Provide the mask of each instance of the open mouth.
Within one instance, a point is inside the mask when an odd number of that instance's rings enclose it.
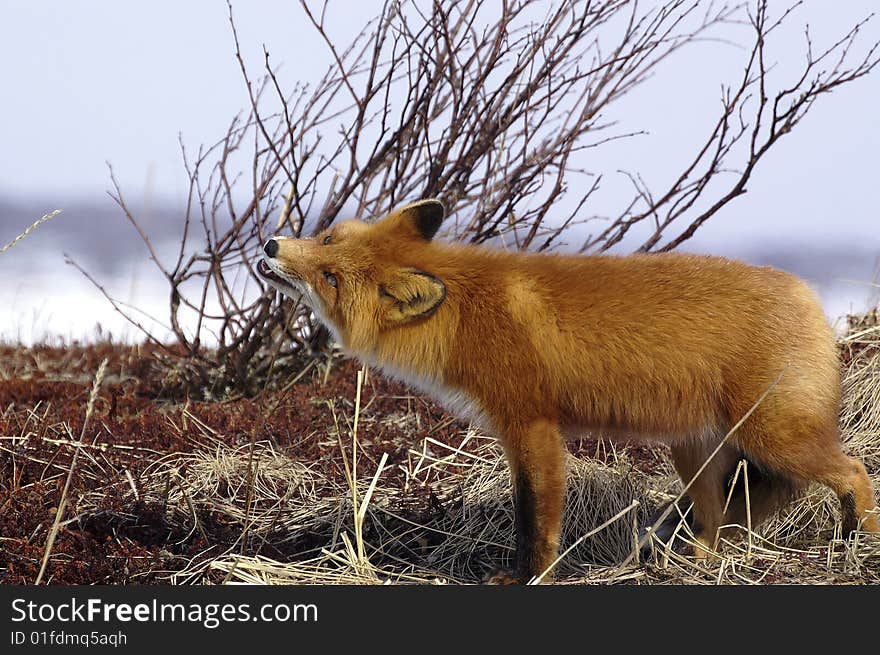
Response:
[[[287,282],[273,271],[269,266],[265,259],[260,259],[257,265],[257,272],[264,278],[271,282],[275,282],[289,286]]]
[[[295,296],[300,293],[294,283],[278,274],[272,269],[265,259],[260,259],[257,264],[257,273],[273,287],[287,295]]]

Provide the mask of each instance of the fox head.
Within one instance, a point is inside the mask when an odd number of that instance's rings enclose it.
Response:
[[[382,333],[429,319],[446,301],[447,287],[436,271],[425,270],[423,255],[444,219],[444,207],[438,200],[428,199],[399,208],[375,223],[351,220],[334,225],[312,238],[273,237],[264,244],[265,258],[258,263],[257,272],[271,285],[283,293],[303,300],[345,346],[355,349],[371,348]]]

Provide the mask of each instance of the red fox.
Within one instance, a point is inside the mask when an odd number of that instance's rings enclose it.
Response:
[[[755,524],[812,480],[829,486],[840,498],[845,535],[858,528],[878,532],[874,495],[864,464],[842,452],[838,422],[840,374],[834,339],[818,301],[806,284],[791,274],[716,257],[674,253],[621,256],[578,256],[508,252],[482,247],[432,241],[444,218],[443,204],[433,198],[399,208],[377,222],[345,221],[311,238],[268,239],[257,271],[276,289],[304,300],[348,352],[434,398],[453,412],[500,438],[511,470],[516,524],[516,567],[490,575],[489,583],[523,583],[549,569],[557,556],[565,491],[564,437],[589,431],[612,437],[654,439],[669,444],[675,469],[687,484],[730,430],[769,388],[769,392],[689,488],[698,546],[694,556],[706,557],[722,524],[743,522],[744,508],[732,503],[725,513],[729,479],[740,458],[750,461],[756,482],[750,480],[750,511]]]

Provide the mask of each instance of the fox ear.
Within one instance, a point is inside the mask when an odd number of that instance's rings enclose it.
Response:
[[[445,210],[443,205],[438,199],[425,199],[406,206],[397,211],[402,222],[411,225],[417,234],[427,240],[432,239],[438,230],[445,216]]]
[[[380,286],[379,290],[381,305],[390,324],[398,324],[407,323],[417,319],[429,316],[443,303],[446,297],[446,286],[440,279],[428,273],[415,269],[401,269],[391,280]]]

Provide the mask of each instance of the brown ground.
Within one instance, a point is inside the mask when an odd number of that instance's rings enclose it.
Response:
[[[169,573],[193,565],[193,558],[208,558],[236,543],[242,531],[220,514],[200,512],[198,530],[183,531],[178,523],[168,522],[164,508],[155,502],[132,501],[131,487],[139,488],[145,470],[164,454],[208,450],[220,443],[235,447],[265,440],[290,459],[306,462],[327,478],[344,483],[343,447],[350,448],[350,430],[338,426],[352,420],[356,392],[357,364],[334,358],[328,374],[326,361],[317,362],[301,380],[284,391],[266,392],[256,398],[216,402],[167,400],[149,346],[75,345],[63,348],[40,346],[29,349],[0,345],[0,584],[28,584],[36,580],[75,448],[83,428],[89,394],[101,359],[108,358],[108,368],[82,442],[92,446],[80,449],[68,494],[70,502],[52,549],[44,580],[58,584],[165,583]],[[465,427],[432,403],[375,374],[370,374],[361,394],[359,475],[370,478],[383,452],[389,455],[382,486],[405,488],[401,464],[426,436],[458,447]],[[261,555],[285,562],[307,557],[323,544],[319,535],[300,534],[293,539],[246,543],[242,555]],[[445,510],[428,479],[402,493],[401,513],[419,520]],[[637,467],[649,472],[661,462],[659,454],[647,447],[628,448]],[[570,444],[572,452],[601,459],[612,456],[593,439]],[[102,499],[96,509],[77,515],[78,499],[96,490]]]

